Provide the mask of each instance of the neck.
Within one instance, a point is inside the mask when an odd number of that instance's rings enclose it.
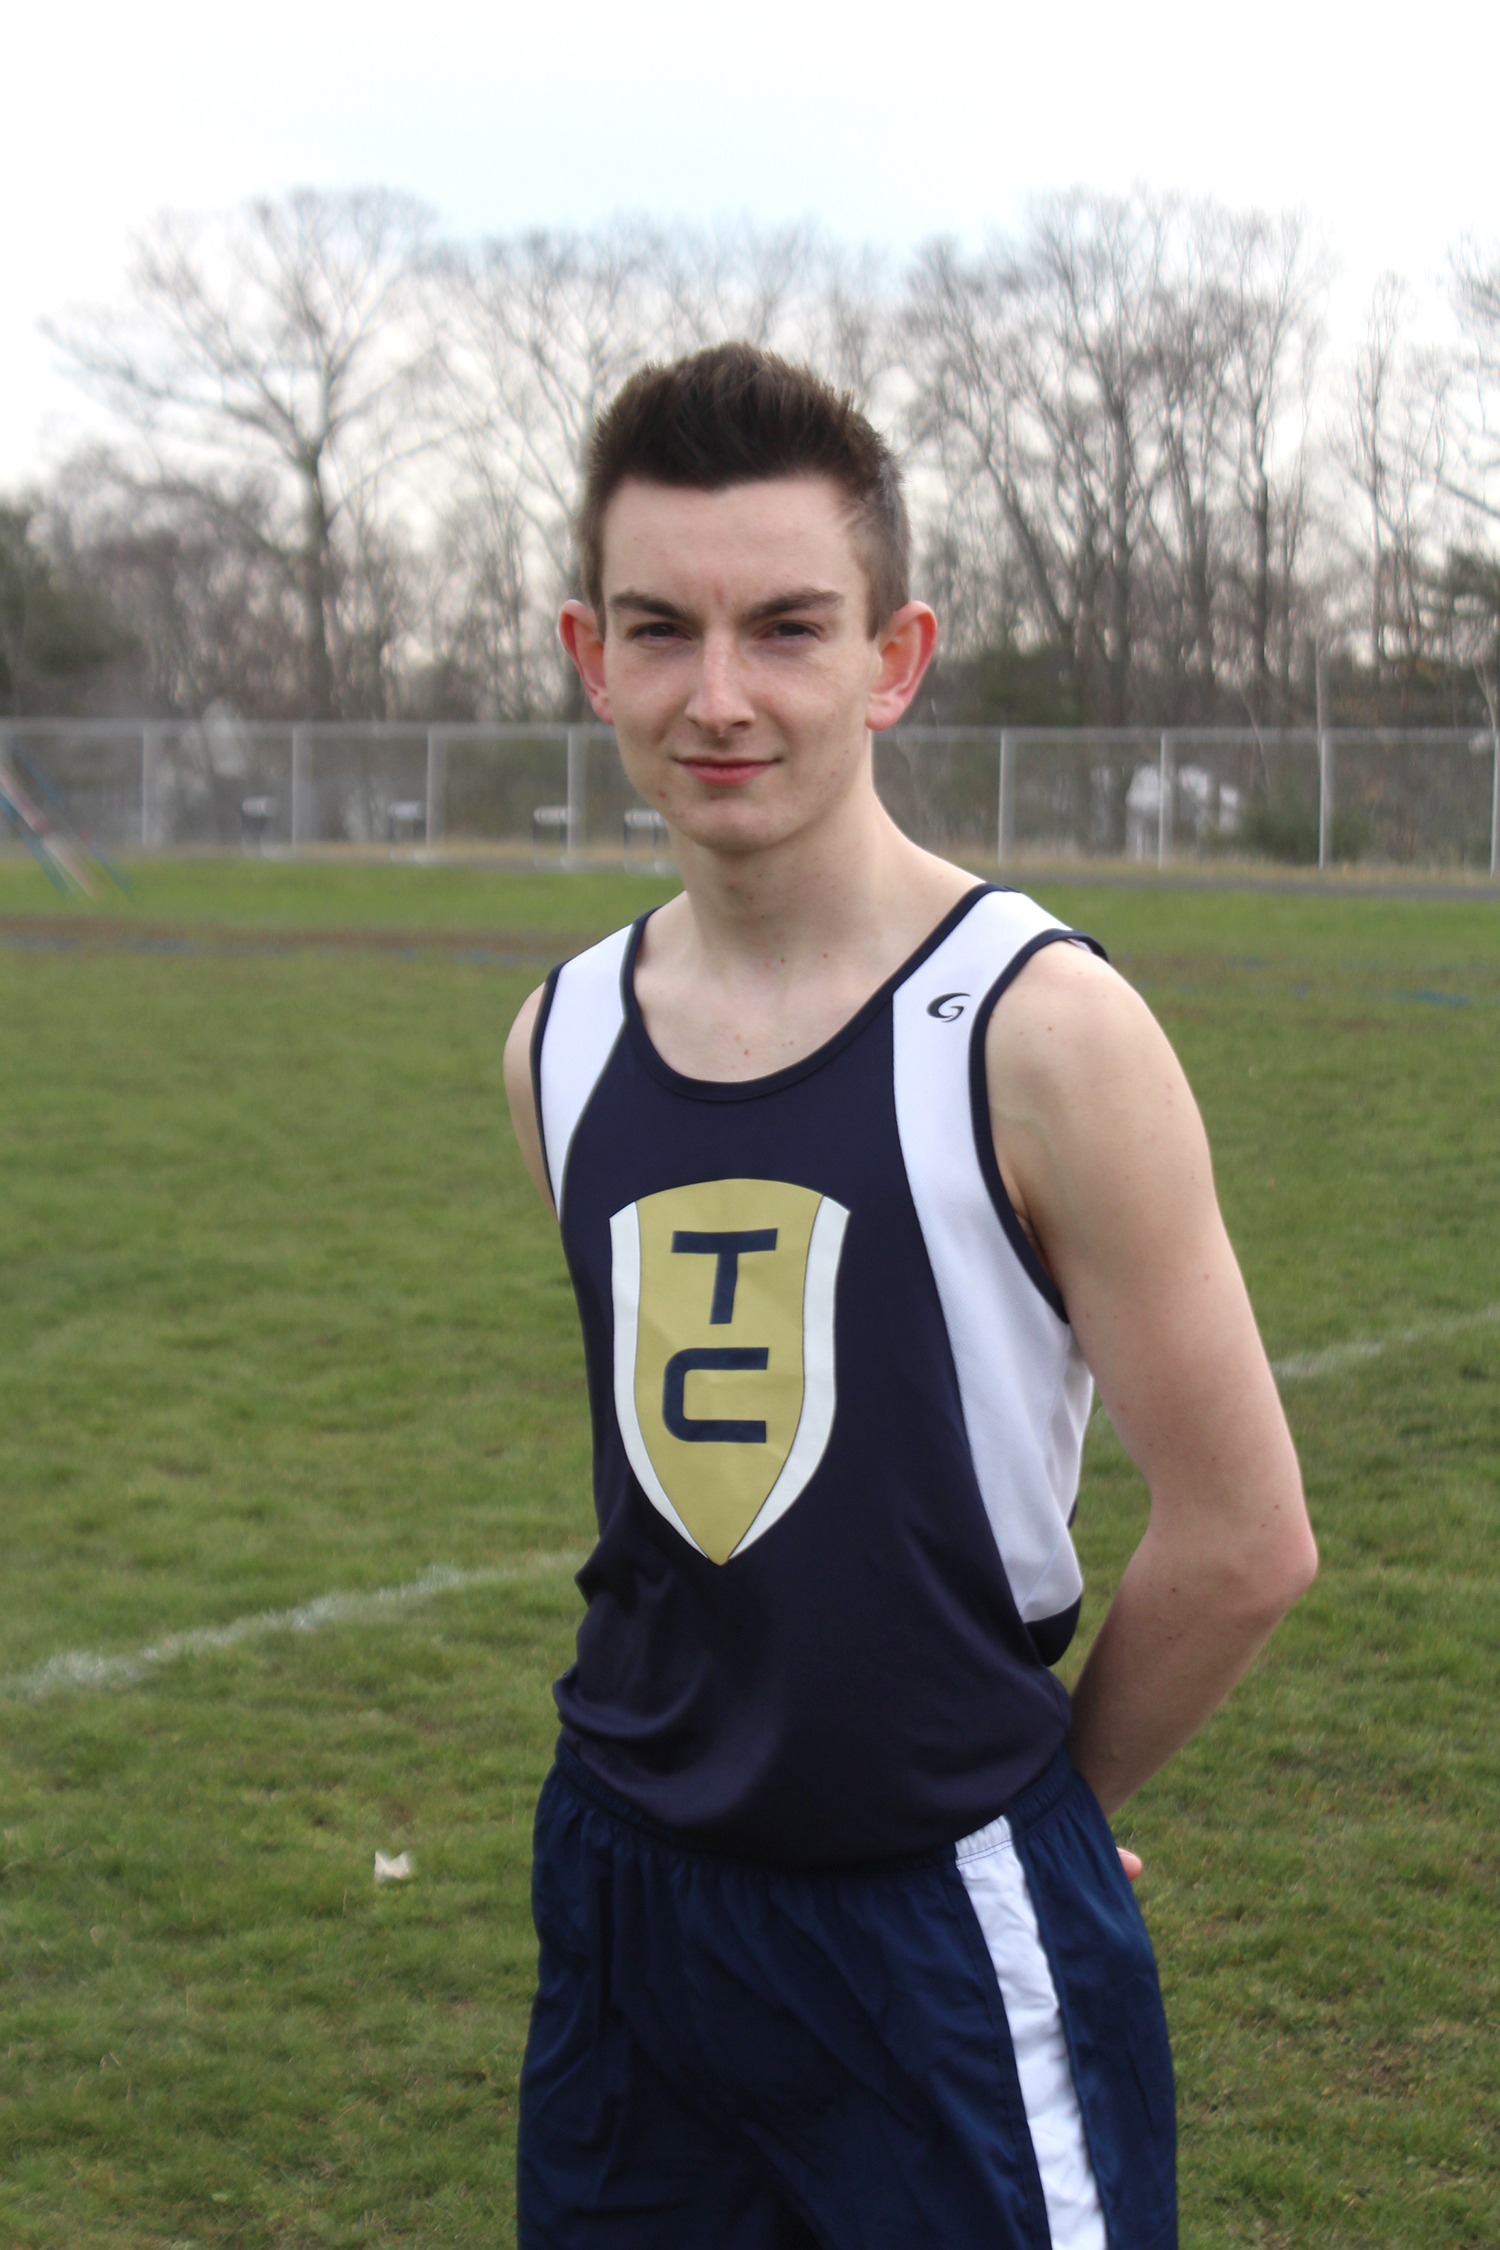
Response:
[[[762,851],[732,853],[707,849],[679,835],[676,852],[686,894],[678,909],[678,933],[705,966],[722,974],[773,968],[779,976],[792,977],[819,964],[871,959],[896,967],[973,881],[972,876],[922,850],[899,829],[878,799],[867,767],[861,782],[823,820]]]

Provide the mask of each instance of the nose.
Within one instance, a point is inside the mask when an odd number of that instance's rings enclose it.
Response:
[[[754,709],[747,690],[742,659],[733,634],[709,633],[702,642],[694,688],[684,714],[707,735],[720,739],[753,721]]]

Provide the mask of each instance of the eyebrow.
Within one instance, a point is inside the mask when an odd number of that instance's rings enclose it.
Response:
[[[753,607],[747,614],[747,623],[767,622],[785,615],[810,611],[828,613],[841,609],[844,605],[844,596],[835,590],[806,587],[775,596]]]
[[[830,614],[844,607],[845,597],[836,590],[808,586],[775,595],[755,605],[744,615],[743,622],[754,625],[792,614],[804,614],[810,611]],[[687,624],[695,621],[693,613],[663,597],[635,589],[625,589],[609,598],[606,609],[614,616],[632,613]]]
[[[633,589],[627,589],[610,597],[606,605],[609,612],[616,615],[631,612],[659,617],[679,622],[686,622],[689,614],[673,603],[661,597]]]

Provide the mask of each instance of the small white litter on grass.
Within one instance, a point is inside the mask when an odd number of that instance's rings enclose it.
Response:
[[[414,1870],[409,1851],[390,1857],[378,1850],[374,1853],[374,1879],[375,1883],[398,1882],[409,1880],[413,1876]]]
[[[154,1669],[178,1657],[215,1653],[280,1632],[313,1633],[333,1624],[393,1622],[410,1607],[447,1593],[577,1570],[585,1558],[581,1549],[536,1554],[517,1564],[467,1570],[436,1564],[409,1583],[361,1594],[333,1591],[292,1609],[248,1615],[225,1624],[174,1633],[133,1652],[111,1655],[90,1651],[60,1652],[29,1672],[0,1679],[0,1701],[38,1701],[69,1689],[132,1687]]]

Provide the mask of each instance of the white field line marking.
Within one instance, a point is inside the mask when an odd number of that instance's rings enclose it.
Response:
[[[1448,1339],[1477,1328],[1500,1324],[1500,1305],[1492,1305],[1471,1313],[1422,1321],[1381,1339],[1355,1340],[1314,1352],[1293,1355],[1271,1362],[1272,1373],[1279,1384],[1337,1374],[1404,1346]],[[1109,1424],[1103,1403],[1096,1398],[1090,1424]]]
[[[391,1622],[411,1607],[445,1593],[478,1587],[504,1585],[579,1568],[586,1558],[583,1549],[536,1554],[520,1564],[465,1570],[436,1564],[409,1583],[362,1593],[331,1592],[290,1610],[250,1614],[222,1625],[177,1632],[132,1652],[112,1656],[90,1651],[61,1652],[27,1673],[0,1679],[0,1701],[39,1701],[65,1690],[131,1686],[157,1667],[179,1657],[221,1651],[280,1632],[311,1633],[333,1624]]]
[[[537,1554],[522,1564],[467,1571],[436,1564],[409,1583],[362,1594],[331,1592],[290,1610],[252,1614],[221,1626],[178,1632],[134,1652],[112,1656],[90,1651],[60,1652],[29,1672],[0,1679],[0,1701],[38,1701],[70,1688],[128,1687],[159,1666],[180,1656],[217,1652],[282,1631],[310,1633],[332,1624],[389,1622],[410,1607],[444,1593],[473,1587],[506,1584],[582,1566],[583,1550]],[[1420,1322],[1381,1339],[1358,1340],[1272,1362],[1277,1382],[1304,1380],[1338,1373],[1403,1346],[1447,1339],[1478,1327],[1500,1325],[1500,1304],[1470,1314]],[[1095,1417],[1104,1412],[1096,1401]]]
[[[1401,1347],[1448,1339],[1479,1327],[1500,1324],[1500,1305],[1493,1305],[1468,1314],[1422,1321],[1382,1339],[1354,1341],[1310,1353],[1292,1355],[1272,1363],[1272,1371],[1278,1382],[1295,1381],[1335,1374]]]

